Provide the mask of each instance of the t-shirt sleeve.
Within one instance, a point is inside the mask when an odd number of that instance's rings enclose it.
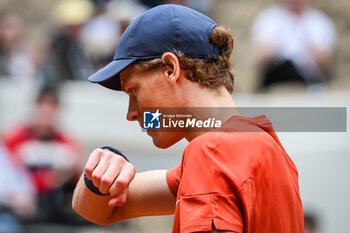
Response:
[[[179,165],[177,166],[172,168],[168,170],[166,174],[166,178],[168,185],[169,188],[175,197],[177,197],[178,188],[180,180],[180,172],[181,166]]]
[[[280,11],[278,7],[273,6],[263,10],[256,18],[253,23],[251,29],[251,38],[254,43],[257,43],[270,44],[274,42],[276,37],[276,33],[278,33],[278,28],[280,24],[280,22],[275,20],[277,19],[275,18],[281,18],[280,15]]]
[[[230,152],[228,155],[229,148],[224,148],[228,151],[223,151],[221,146],[217,145],[217,137],[205,137],[194,142],[185,150],[182,166],[181,182],[178,191],[178,197],[175,216],[175,221],[180,227],[179,232],[204,232],[213,230],[213,226],[218,230],[232,231],[238,233],[243,232],[243,213],[242,206],[239,195],[239,182],[236,183],[235,179],[232,175],[233,173],[230,160]]]
[[[311,46],[315,49],[319,51],[327,52],[331,52],[335,47],[337,42],[337,34],[336,29],[333,23],[329,17],[323,13],[319,11],[314,10],[311,15],[312,17],[308,25],[309,39]]]
[[[177,203],[176,211],[178,211],[178,215],[181,223],[179,224],[181,233],[200,232],[209,232],[213,230],[213,225],[218,230],[242,233],[244,228],[243,225],[243,218],[240,209],[239,201],[234,194],[229,194],[209,193],[205,194],[188,196],[181,196]]]

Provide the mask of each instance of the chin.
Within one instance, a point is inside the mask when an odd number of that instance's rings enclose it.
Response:
[[[165,149],[170,147],[175,144],[183,138],[183,136],[178,133],[168,132],[157,132],[151,131],[153,132],[148,131],[148,135],[149,135],[152,137],[153,143],[155,146],[161,149]]]

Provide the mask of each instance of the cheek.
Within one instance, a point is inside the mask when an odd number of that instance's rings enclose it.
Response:
[[[136,96],[136,99],[139,107],[147,107],[150,103],[151,99],[152,99],[148,89],[147,88],[143,88],[139,90]]]
[[[158,107],[164,106],[167,96],[166,92],[163,88],[157,87],[153,87],[149,85],[146,86],[140,90],[137,96],[137,99],[140,105],[140,106],[149,107]]]
[[[171,93],[171,91],[168,84],[161,75],[156,75],[149,77],[145,78],[141,84],[137,94],[137,98],[141,106],[150,107],[158,107],[167,106],[167,100],[170,99]]]

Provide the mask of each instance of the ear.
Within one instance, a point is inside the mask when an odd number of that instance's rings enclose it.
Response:
[[[171,86],[174,86],[180,77],[181,70],[180,66],[179,61],[176,55],[170,52],[167,52],[162,55],[162,62],[165,66],[165,75],[166,75]]]

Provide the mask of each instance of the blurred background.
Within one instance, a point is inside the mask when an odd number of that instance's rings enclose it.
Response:
[[[187,5],[212,17],[217,23],[229,27],[235,39],[235,48],[232,58],[235,68],[235,89],[233,94],[240,107],[350,107],[350,14],[350,0],[327,1],[321,0],[138,0],[0,0],[0,183],[0,233],[81,232],[171,232],[172,216],[140,218],[102,227],[88,223],[72,212],[70,203],[73,188],[91,151],[103,145],[112,145],[123,151],[135,166],[138,172],[153,169],[168,169],[180,163],[183,149],[187,143],[182,141],[170,149],[161,150],[154,147],[150,138],[133,122],[126,122],[127,95],[109,90],[87,82],[87,77],[111,60],[121,34],[133,19],[146,10],[158,4],[169,3]],[[350,175],[350,134],[349,129],[345,132],[277,132],[282,143],[299,170],[300,190],[305,212],[305,232],[321,233],[347,232],[350,227],[349,217]]]

